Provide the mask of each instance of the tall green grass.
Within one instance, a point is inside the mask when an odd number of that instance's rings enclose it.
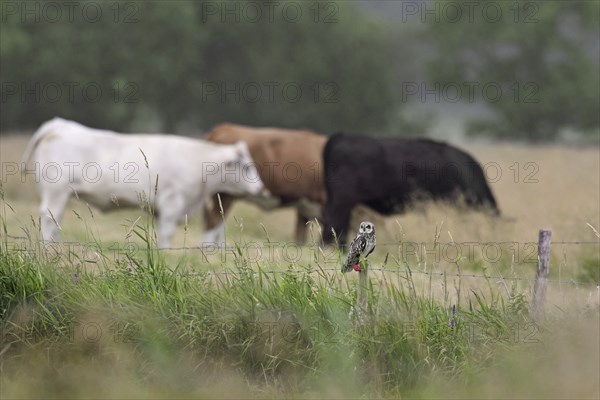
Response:
[[[417,389],[434,373],[456,378],[469,366],[485,365],[498,348],[511,343],[511,324],[529,321],[522,310],[503,303],[497,298],[479,298],[478,303],[448,309],[433,299],[389,283],[370,287],[367,323],[354,327],[347,315],[355,302],[356,288],[341,277],[292,267],[275,275],[260,268],[250,270],[240,251],[233,265],[225,267],[222,275],[188,274],[168,265],[149,241],[144,257],[126,254],[122,261],[95,273],[66,267],[40,257],[12,252],[4,246],[0,249],[0,280],[4,384],[22,373],[20,359],[41,348],[58,349],[64,353],[59,362],[35,367],[50,378],[43,384],[47,393],[59,395],[62,384],[74,389],[79,382],[55,375],[67,363],[80,358],[98,360],[117,350],[133,363],[132,380],[137,386],[145,382],[166,392],[179,388],[190,395],[200,389],[194,383],[204,368],[232,370],[258,393],[275,390],[294,396],[331,384],[324,377],[336,377],[335,387],[350,396],[394,395]],[[182,358],[196,366],[176,374],[178,383],[174,389],[170,382],[172,371],[163,376],[164,370],[178,369]]]
[[[118,257],[100,252],[97,270],[83,268],[80,258],[54,257],[46,251],[24,252],[10,248],[5,225],[0,247],[1,395],[8,397],[242,397],[414,397],[443,396],[451,392],[478,397],[475,382],[488,382],[486,373],[515,351],[536,355],[543,350],[543,338],[561,330],[561,318],[536,322],[529,320],[527,296],[514,285],[508,288],[506,296],[488,288],[490,281],[476,288],[459,285],[451,289],[445,281],[442,297],[432,296],[431,279],[428,290],[421,291],[410,272],[384,275],[382,280],[371,280],[364,323],[356,324],[349,316],[357,295],[357,282],[352,276],[326,270],[317,265],[269,265],[248,260],[239,243],[235,255],[215,273],[184,268],[184,261],[168,261],[157,248],[151,219],[133,224],[131,231],[144,245],[139,252],[122,251]],[[470,301],[450,304],[450,291],[471,291]],[[573,320],[598,322],[598,309],[591,308]],[[594,394],[595,383],[586,381],[586,394]]]

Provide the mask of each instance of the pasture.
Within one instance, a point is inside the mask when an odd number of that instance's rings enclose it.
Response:
[[[210,397],[348,397],[598,398],[600,367],[600,237],[600,158],[596,148],[472,143],[457,143],[482,163],[502,214],[500,219],[442,204],[418,204],[409,213],[383,218],[358,208],[352,217],[352,232],[366,217],[376,224],[378,245],[370,260],[369,306],[366,325],[357,329],[347,315],[356,299],[357,273],[340,274],[341,253],[318,245],[319,227],[311,224],[314,243],[301,247],[293,244],[294,214],[288,209],[268,213],[242,202],[236,203],[226,219],[228,250],[198,249],[202,234],[199,215],[189,216],[188,223],[178,229],[170,249],[159,252],[155,247],[153,224],[146,214],[136,209],[104,214],[72,198],[61,225],[64,244],[49,249],[39,244],[38,199],[33,179],[7,173],[7,166],[19,162],[29,136],[1,136],[2,173],[0,295],[2,334],[0,345],[0,397],[98,397],[105,398]],[[528,314],[536,265],[537,232],[541,227],[552,230],[551,271],[544,318],[534,322]]]

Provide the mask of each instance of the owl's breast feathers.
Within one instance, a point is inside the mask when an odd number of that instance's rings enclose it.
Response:
[[[358,253],[362,253],[366,249],[367,241],[366,236],[362,235],[360,235],[355,238],[351,245],[351,250],[355,250],[352,252]]]

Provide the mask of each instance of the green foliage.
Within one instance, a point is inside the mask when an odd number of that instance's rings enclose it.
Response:
[[[17,304],[22,304],[34,301],[42,296],[46,286],[46,281],[40,270],[40,266],[30,260],[24,258],[16,252],[9,252],[5,246],[0,245],[0,317],[4,317],[9,309]]]
[[[469,128],[471,134],[484,134],[504,138],[514,138],[535,141],[547,141],[556,138],[563,129],[581,130],[591,136],[597,135],[600,124],[598,111],[600,107],[600,81],[598,53],[598,36],[600,8],[599,2],[587,1],[527,2],[499,3],[504,15],[497,23],[482,18],[478,12],[473,23],[462,22],[456,23],[445,20],[431,26],[431,33],[435,46],[435,56],[429,65],[432,80],[445,84],[453,82],[475,82],[479,85],[474,92],[499,115],[499,120],[494,122],[476,121]],[[491,89],[487,96],[482,95],[482,88],[489,83],[500,86],[502,95],[497,97],[495,89]]]
[[[387,29],[366,14],[356,11],[351,4],[337,3],[330,23],[323,22],[332,10],[320,10],[317,23],[311,4],[302,3],[302,17],[295,22],[286,20],[282,11],[287,2],[279,2],[271,21],[265,8],[262,19],[254,23],[248,13],[238,12],[242,20],[206,12],[206,7],[244,7],[245,2],[139,2],[121,3],[119,22],[115,22],[116,3],[104,3],[102,19],[95,23],[86,22],[78,12],[71,23],[65,16],[57,23],[10,14],[2,24],[1,61],[3,84],[18,85],[17,94],[8,94],[3,104],[2,129],[36,128],[43,121],[56,116],[74,119],[88,125],[125,131],[156,130],[197,132],[224,121],[260,125],[312,128],[325,133],[340,130],[377,130],[389,124],[396,110],[393,95],[394,71],[386,56],[391,52],[392,41],[386,33]],[[89,101],[95,94],[91,87],[87,100],[82,93],[83,86],[97,83],[103,92],[98,101]],[[21,99],[23,89],[30,90],[40,84],[41,102],[30,94]],[[54,95],[53,84],[58,84],[63,92],[57,102],[46,101]],[[71,100],[68,85],[76,85]],[[132,11],[130,24],[123,21]],[[45,87],[50,87],[48,96],[43,95]],[[84,8],[86,2],[81,2],[78,11]]]
[[[582,260],[581,265],[581,270],[578,276],[578,280],[582,282],[587,282],[600,284],[600,259],[596,256],[591,256]]]
[[[482,12],[487,2],[477,3],[471,22],[466,11],[473,4],[465,1],[459,22],[444,12],[444,3],[424,24],[394,23],[406,16],[390,14],[389,19],[378,19],[363,6],[350,2],[278,2],[273,14],[259,1],[261,17],[254,21],[254,8],[243,1],[207,1],[99,3],[86,0],[79,3],[72,22],[64,10],[58,23],[17,13],[4,15],[0,30],[0,68],[2,72],[2,116],[0,130],[33,129],[56,115],[89,125],[123,131],[158,131],[198,133],[224,121],[255,125],[313,129],[325,133],[345,131],[375,135],[425,135],[433,120],[428,116],[402,116],[401,82],[428,81],[419,91],[433,90],[435,83],[459,85],[463,100],[470,96],[468,83],[476,83],[473,94],[495,111],[496,120],[474,120],[467,128],[469,134],[547,142],[569,132],[583,132],[590,140],[597,136],[599,127],[600,85],[598,52],[599,2],[581,1],[491,3],[502,10],[502,17],[495,23]],[[84,20],[81,11],[88,4],[100,4],[103,15],[96,23]],[[282,12],[289,5],[300,6],[302,16],[295,20]],[[418,4],[417,8],[436,10],[435,5]]]
[[[52,263],[42,255],[24,256],[2,247],[0,263],[0,281],[2,297],[2,334],[0,348],[11,348],[5,357],[5,377],[19,374],[23,365],[17,361],[36,353],[31,348],[41,347],[65,355],[51,365],[32,368],[35,374],[40,373],[41,385],[56,395],[81,391],[79,379],[61,378],[52,371],[72,368],[85,360],[87,367],[97,372],[119,359],[128,367],[119,380],[126,379],[141,387],[146,384],[165,393],[178,393],[186,396],[201,393],[198,381],[206,373],[235,368],[245,379],[263,390],[274,390],[294,396],[331,386],[323,377],[341,376],[335,386],[348,395],[397,395],[416,390],[437,374],[458,378],[467,365],[483,364],[511,339],[510,323],[528,321],[496,298],[487,299],[476,293],[477,302],[467,307],[447,307],[408,288],[397,287],[394,283],[382,283],[368,291],[370,305],[364,325],[352,325],[347,313],[356,301],[355,283],[347,291],[343,278],[312,271],[309,267],[291,266],[280,273],[269,273],[260,266],[251,268],[240,252],[234,266],[224,266],[223,274],[187,273],[167,264],[157,251],[146,228],[136,228],[140,237],[150,244],[138,254],[124,254],[123,259],[92,274]],[[402,278],[415,287],[409,274]],[[86,379],[82,369],[74,375]]]

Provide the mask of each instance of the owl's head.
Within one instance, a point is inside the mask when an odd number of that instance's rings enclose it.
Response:
[[[364,221],[360,223],[359,233],[374,233],[375,229],[375,227],[373,223],[368,221]]]

